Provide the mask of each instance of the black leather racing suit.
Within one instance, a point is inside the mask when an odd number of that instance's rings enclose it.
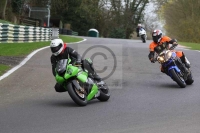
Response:
[[[72,58],[72,63],[76,62],[77,63],[81,63],[82,60],[80,55],[73,49],[70,47],[66,47],[62,53],[57,56],[54,56],[52,53],[50,60],[51,60],[52,68],[52,72],[55,77],[56,75],[56,74],[55,70],[57,62],[62,59],[68,59],[68,55],[71,60]],[[54,87],[57,93],[58,92],[64,92],[66,91],[60,84],[56,83],[55,87]]]
[[[57,56],[54,56],[53,53],[51,57],[52,71],[53,75],[56,76],[55,70],[57,62],[58,61],[62,59],[68,59],[68,55],[71,60],[72,58],[72,62],[76,62],[81,63],[81,57],[75,50],[70,47],[66,47],[62,53]]]

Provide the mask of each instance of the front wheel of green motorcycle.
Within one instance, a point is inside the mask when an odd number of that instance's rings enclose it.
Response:
[[[108,100],[110,97],[110,91],[107,85],[104,87],[99,89],[100,93],[99,97],[96,98],[100,101],[108,101]]]
[[[76,86],[71,83],[67,85],[68,92],[70,96],[75,103],[80,106],[86,106],[87,105],[87,101],[85,93],[84,95],[84,89],[82,88],[80,89],[83,89],[83,91],[82,91],[79,90],[75,87]]]

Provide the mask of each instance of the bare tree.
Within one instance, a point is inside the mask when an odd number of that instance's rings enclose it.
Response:
[[[154,2],[154,4],[158,6],[159,7],[154,10],[158,15],[160,19],[163,19],[165,23],[165,27],[167,34],[176,38],[179,40],[183,41],[196,42],[200,42],[199,36],[200,32],[199,28],[196,28],[200,26],[200,13],[199,15],[200,9],[200,1],[198,0],[189,0],[191,1],[183,0],[172,0],[174,1],[168,0],[150,0]]]
[[[137,24],[143,21],[144,13],[145,12],[143,12],[146,6],[149,1],[147,0],[111,0],[111,6],[110,10],[112,15],[112,21],[113,19],[112,27],[114,28],[119,27],[124,29],[125,30],[126,38],[129,38],[130,35],[135,28]]]
[[[7,4],[7,0],[0,0],[0,19],[5,19],[5,16]]]

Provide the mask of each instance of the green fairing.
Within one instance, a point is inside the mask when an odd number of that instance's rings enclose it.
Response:
[[[73,67],[70,63],[67,67],[66,72],[64,76],[64,77],[66,80],[72,77],[77,75],[77,74],[80,70],[78,67],[74,66]]]
[[[82,81],[80,82],[85,83],[87,81],[88,75],[86,72],[83,71],[79,73],[77,77],[79,81]]]
[[[69,59],[68,57],[68,63],[67,63],[68,65],[71,61],[70,57]]]
[[[60,84],[61,84],[66,80],[72,77],[77,75],[77,73],[81,70],[77,67],[73,66],[70,64],[69,66],[68,64],[64,77],[59,76],[56,72],[56,81]]]
[[[92,99],[98,91],[98,88],[96,84],[94,84],[91,90],[91,91],[87,97],[87,99],[88,101]]]
[[[60,76],[56,73],[56,78],[55,76],[57,83],[61,84],[66,80],[64,78]]]
[[[66,73],[65,73],[64,77],[58,75],[56,71],[56,77],[55,77],[57,82],[60,84],[64,84],[62,83],[67,79],[68,79],[73,76],[75,76],[79,71],[78,67],[73,66],[70,64],[69,64],[71,61],[71,59],[68,59],[68,64],[70,65],[67,65]]]
[[[83,83],[87,82],[88,74],[87,72],[83,71],[77,67],[75,66],[70,65],[72,64],[68,64],[72,61],[70,60],[69,59],[65,74],[64,73],[64,77],[61,76],[57,74],[57,71],[56,74],[56,80],[58,83],[63,85],[63,84],[65,81],[66,80],[72,77],[77,76],[77,79]],[[98,91],[98,88],[96,84],[94,84],[91,90],[91,91],[87,97],[87,99],[88,101],[92,99]]]

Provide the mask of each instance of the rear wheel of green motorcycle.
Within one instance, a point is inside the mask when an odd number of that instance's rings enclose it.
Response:
[[[185,88],[186,86],[186,84],[183,78],[183,77],[180,76],[179,73],[178,73],[173,69],[171,69],[170,72],[173,79],[181,88]]]
[[[108,87],[106,85],[106,89],[103,88],[99,90],[100,92],[100,93],[99,97],[96,98],[100,101],[108,101],[108,100],[110,97],[110,91]]]
[[[86,106],[87,104],[87,100],[85,94],[82,93],[82,94],[78,91],[76,87],[71,83],[67,85],[68,92],[70,96],[75,103],[80,106]]]

